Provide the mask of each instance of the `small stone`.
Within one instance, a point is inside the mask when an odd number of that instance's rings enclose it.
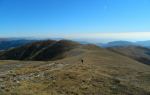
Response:
[[[17,84],[21,83],[19,82],[21,81],[16,81]]]

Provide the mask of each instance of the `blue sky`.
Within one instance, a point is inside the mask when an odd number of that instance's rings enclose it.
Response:
[[[133,40],[131,41],[140,40],[149,40],[150,36],[150,0],[0,0],[0,37],[38,37],[42,38],[50,37],[73,38],[79,39],[83,38],[86,39],[94,39],[103,41],[118,40]],[[130,36],[134,34],[136,37]],[[139,32],[141,36],[138,36]]]

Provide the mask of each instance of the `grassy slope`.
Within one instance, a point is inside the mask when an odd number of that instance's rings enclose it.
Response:
[[[113,47],[107,48],[112,51],[120,54],[134,59],[140,62],[145,64],[150,65],[150,49],[138,46],[126,46],[122,47]]]
[[[100,48],[93,46],[84,46],[71,50],[66,53],[67,57],[64,59],[56,61],[39,62],[33,61],[0,61],[0,71],[1,69],[0,77],[1,81],[0,82],[1,86],[0,93],[2,95],[11,95],[9,94],[16,95],[146,95],[150,94],[150,67],[128,58]],[[79,61],[84,58],[84,65]]]

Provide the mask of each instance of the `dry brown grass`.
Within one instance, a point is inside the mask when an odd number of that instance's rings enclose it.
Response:
[[[2,72],[6,73],[5,75],[4,82],[0,82],[5,84],[5,88],[0,90],[1,95],[146,95],[150,94],[150,67],[148,66],[128,58],[103,49],[97,49],[99,48],[93,49],[96,47],[90,47],[86,48],[84,47],[82,48],[73,50],[65,54],[68,55],[72,52],[79,51],[85,52],[77,56],[68,56],[67,58],[53,62],[34,62],[16,61],[16,64],[25,64],[20,67],[15,66],[10,69],[16,74],[14,75],[10,75],[12,74],[7,73],[8,70],[2,70]],[[84,64],[80,63],[81,59],[84,59]],[[7,64],[11,64],[11,61],[6,62]],[[0,68],[1,67],[5,64],[0,64]],[[15,78],[19,82],[14,81]]]

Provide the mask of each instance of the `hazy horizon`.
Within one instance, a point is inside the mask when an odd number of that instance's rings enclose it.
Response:
[[[115,39],[111,40],[106,39],[108,40],[104,39],[103,40],[101,39],[96,39],[92,38],[94,39],[90,38],[89,39],[87,38],[80,38],[82,39],[76,38],[70,38],[56,37],[42,37],[44,38],[38,37],[0,37],[0,39],[16,40],[70,40],[79,42],[84,43],[89,43],[93,44],[91,43],[96,44],[105,44],[110,42],[114,42],[118,41],[116,42],[120,41],[131,42],[131,43],[142,42],[150,41],[149,39],[145,40],[147,39],[143,40],[124,40],[120,39],[116,40]]]

